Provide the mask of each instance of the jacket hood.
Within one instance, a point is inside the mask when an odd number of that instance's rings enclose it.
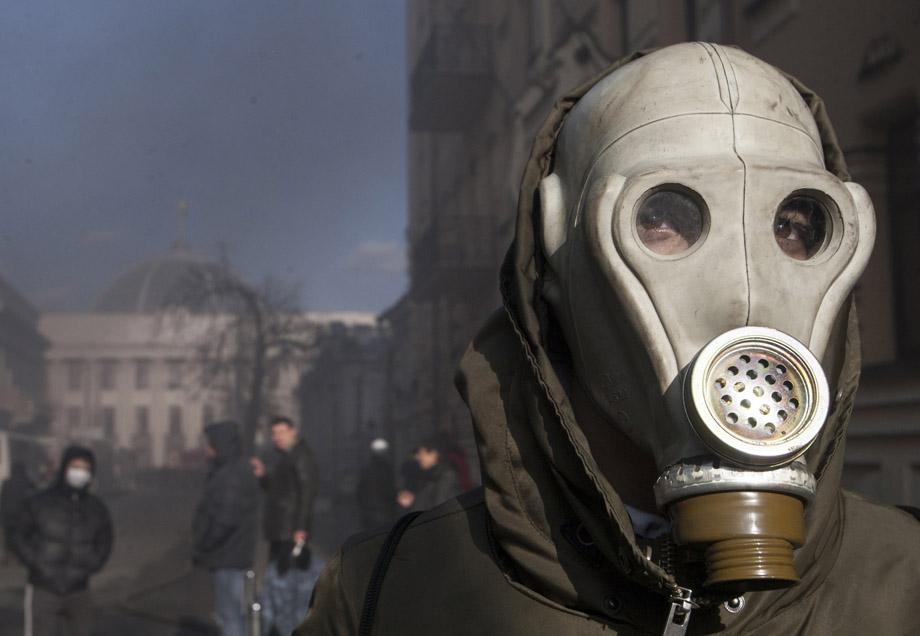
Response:
[[[215,463],[219,465],[229,462],[242,456],[242,441],[237,423],[230,421],[211,423],[204,428],[204,432],[209,443],[215,452]]]
[[[89,449],[85,447],[77,445],[70,445],[63,450],[61,460],[55,482],[56,485],[61,486],[66,485],[65,476],[68,464],[75,459],[83,459],[89,463],[91,473],[95,474],[96,468],[96,461],[94,453]]]
[[[510,562],[512,584],[572,610],[609,616],[605,601],[615,588],[625,609],[617,616],[632,623],[663,622],[661,611],[652,619],[642,615],[650,597],[659,598],[666,614],[667,599],[682,583],[641,549],[621,497],[599,468],[591,446],[574,413],[568,381],[557,371],[566,364],[566,351],[541,292],[544,263],[539,241],[538,184],[552,169],[556,140],[570,110],[597,82],[624,65],[651,52],[637,52],[616,63],[557,102],[536,135],[520,188],[515,237],[502,266],[500,279],[503,307],[487,324],[467,350],[457,375],[457,386],[471,410],[481,462],[483,484],[495,542]],[[818,480],[817,496],[807,510],[807,540],[794,557],[801,582],[791,589],[748,594],[744,620],[765,621],[824,581],[839,549],[842,508],[839,489],[844,437],[858,381],[860,362],[856,315],[851,301],[835,337],[842,351],[826,372],[835,391],[827,423],[805,459]],[[795,78],[786,75],[813,113],[821,138],[826,169],[844,182],[850,179],[822,100]],[[634,585],[621,585],[624,577]]]

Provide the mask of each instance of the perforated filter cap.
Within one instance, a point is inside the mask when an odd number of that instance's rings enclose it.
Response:
[[[698,435],[718,455],[742,465],[768,467],[783,464],[801,455],[815,439],[826,419],[829,403],[829,390],[821,365],[807,347],[791,336],[774,329],[759,327],[743,327],[722,334],[706,345],[696,357],[685,379],[684,390],[685,407]]]

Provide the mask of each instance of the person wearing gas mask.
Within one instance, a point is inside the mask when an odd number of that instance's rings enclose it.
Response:
[[[872,204],[864,189],[851,181],[821,99],[801,83],[740,50],[704,43],[686,43],[627,58],[558,102],[537,136],[523,176],[515,238],[501,271],[504,307],[484,327],[462,359],[457,384],[471,411],[481,458],[483,487],[415,518],[405,518],[388,533],[352,540],[329,562],[299,636],[338,634],[920,634],[920,523],[903,512],[840,490],[845,435],[861,365],[852,290],[871,253],[875,225]]]
[[[57,477],[50,487],[30,497],[22,507],[13,535],[13,549],[27,569],[29,585],[26,591],[24,633],[30,636],[88,636],[92,633],[94,618],[92,597],[88,586],[90,577],[102,569],[110,554],[113,544],[113,526],[107,506],[89,491],[95,469],[95,457],[89,449],[71,445],[64,451]]]

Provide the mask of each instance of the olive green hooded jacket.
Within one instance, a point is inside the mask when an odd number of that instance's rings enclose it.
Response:
[[[426,512],[413,522],[399,544],[383,583],[373,633],[379,635],[451,634],[523,635],[662,634],[678,581],[669,570],[666,555],[639,544],[623,502],[598,467],[557,370],[565,357],[551,337],[551,318],[539,294],[543,266],[534,212],[536,185],[550,170],[555,140],[569,110],[596,81],[642,53],[623,60],[558,102],[539,132],[523,177],[515,238],[501,272],[504,307],[490,319],[464,354],[456,382],[471,411],[481,460],[483,487]],[[742,610],[732,613],[716,598],[691,612],[689,634],[920,634],[920,522],[894,508],[873,503],[840,489],[845,434],[860,373],[859,346],[855,312],[850,306],[836,337],[837,351],[827,372],[836,392],[828,422],[805,458],[818,479],[817,497],[807,511],[807,541],[794,555],[801,582],[785,590],[746,593]],[[312,609],[295,636],[356,635],[369,579],[387,532],[352,538],[329,562],[317,586]],[[811,109],[821,131],[827,168],[843,180],[850,178],[821,99],[790,77]]]

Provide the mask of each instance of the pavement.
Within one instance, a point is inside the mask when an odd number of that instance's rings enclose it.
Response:
[[[202,489],[204,474],[175,472],[155,474],[141,480],[135,490],[100,494],[111,511],[115,528],[115,545],[109,561],[103,570],[91,580],[91,588],[97,608],[96,636],[220,636],[211,618],[212,596],[208,572],[191,566],[190,531],[193,513]],[[0,636],[21,636],[23,620],[23,593],[27,572],[11,557],[0,559]],[[330,502],[321,499],[316,506],[316,541],[311,542],[315,567],[320,568],[329,550],[323,547],[337,545],[340,540],[339,525],[333,522]],[[260,549],[255,570],[263,572],[267,549]]]

